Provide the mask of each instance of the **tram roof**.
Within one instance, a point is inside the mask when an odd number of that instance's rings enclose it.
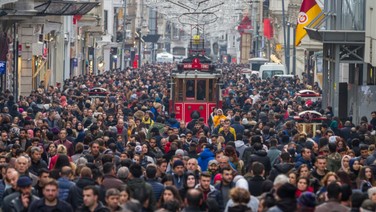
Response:
[[[222,76],[222,70],[217,68],[215,72],[203,71],[199,71],[191,70],[180,72],[174,69],[171,75],[171,76],[175,78],[190,79],[195,79],[193,78],[202,79],[211,79],[218,78]]]
[[[211,63],[210,57],[209,59],[207,56],[198,54],[199,55],[192,55],[187,58],[183,59],[182,62],[183,63],[192,63],[195,58],[196,60],[196,58],[200,60],[200,63]]]

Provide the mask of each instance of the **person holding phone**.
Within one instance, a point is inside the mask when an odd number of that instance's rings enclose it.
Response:
[[[39,200],[39,197],[38,197],[32,193],[32,180],[30,177],[26,176],[20,176],[17,181],[17,185],[18,191],[11,194],[4,198],[3,211],[12,211],[16,212],[27,211],[29,207],[34,201]]]

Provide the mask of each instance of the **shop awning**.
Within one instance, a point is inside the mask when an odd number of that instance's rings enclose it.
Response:
[[[86,14],[99,4],[99,2],[82,2],[68,1],[54,0],[50,0],[48,1],[35,7],[35,11],[36,9],[38,11],[37,15],[41,16],[54,15],[62,16],[79,15],[84,15]]]

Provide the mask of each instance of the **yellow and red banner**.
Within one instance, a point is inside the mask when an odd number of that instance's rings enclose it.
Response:
[[[311,23],[321,12],[322,11],[320,7],[317,3],[316,0],[303,0],[298,17],[298,20],[296,30],[296,41],[295,45],[298,46],[301,42],[301,41],[307,34],[306,30],[303,28],[305,27]]]

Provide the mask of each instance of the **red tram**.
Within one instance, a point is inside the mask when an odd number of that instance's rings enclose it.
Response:
[[[192,120],[191,115],[196,111],[203,117],[206,124],[214,108],[222,107],[221,90],[221,82],[222,70],[215,68],[210,59],[203,54],[196,54],[185,59],[171,72],[171,87],[170,112],[175,112],[177,120],[188,122]]]

